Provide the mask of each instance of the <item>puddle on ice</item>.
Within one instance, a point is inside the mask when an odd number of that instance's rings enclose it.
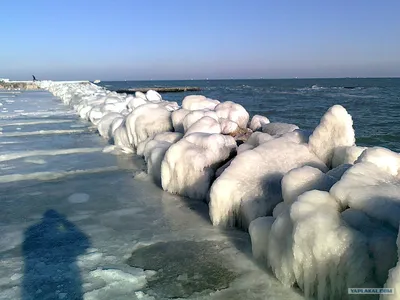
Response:
[[[228,288],[230,284],[238,275],[226,266],[223,256],[219,253],[226,247],[225,243],[209,241],[173,241],[169,242],[161,242],[148,246],[142,247],[134,251],[127,262],[130,266],[147,270],[153,270],[158,272],[148,280],[147,286],[145,292],[150,295],[157,296],[157,295],[170,298],[186,298],[196,293],[206,291],[210,292]]]

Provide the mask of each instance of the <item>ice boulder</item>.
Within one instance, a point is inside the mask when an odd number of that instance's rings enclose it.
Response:
[[[374,147],[366,150],[360,155],[356,162],[369,162],[374,164],[380,169],[394,176],[399,175],[400,169],[400,154],[397,153],[385,148],[379,147]]]
[[[118,118],[119,119],[124,118],[118,113],[112,112],[104,115],[99,121],[97,125],[97,128],[100,135],[106,139],[110,139],[111,137],[110,133],[112,134],[111,130],[111,126],[114,120]]]
[[[183,134],[175,132],[162,132],[147,138],[146,140],[142,142],[138,145],[136,154],[140,156],[143,155],[143,157],[146,150],[147,148],[148,150],[148,146],[149,142],[150,144],[154,141],[163,141],[170,143],[174,143],[178,141],[183,135]]]
[[[182,102],[182,107],[183,109],[192,110],[201,110],[205,109],[214,110],[214,109],[220,102],[217,100],[210,99],[205,97],[206,96],[198,95],[191,95],[185,97]]]
[[[136,90],[135,95],[136,98],[140,98],[147,101],[146,94],[142,93],[144,92],[137,91]]]
[[[101,111],[101,107],[97,106],[96,106],[92,108],[88,114],[89,119],[92,124],[97,125],[100,120],[103,116],[105,114]]]
[[[186,109],[181,108],[172,112],[171,115],[172,122],[174,129],[175,132],[179,132],[183,133],[185,132],[183,124],[183,121],[185,118],[191,111]]]
[[[190,111],[184,118],[182,122],[183,127],[185,134],[191,126],[202,118],[204,117],[208,117],[214,119],[217,123],[219,120],[217,114],[213,111],[205,109],[204,110],[200,110]]]
[[[331,188],[330,192],[337,200],[343,210],[348,207],[362,211],[368,215],[382,222],[389,224],[395,228],[398,228],[400,223],[400,178],[391,174],[385,170],[370,162],[361,162],[355,164],[344,173],[340,180]]]
[[[336,178],[328,176],[319,169],[308,166],[302,166],[304,167],[297,168],[290,171],[283,176],[282,183],[282,195],[285,203],[289,205],[296,201],[298,196],[302,194],[307,191],[314,190],[329,191],[332,186],[338,181]]]
[[[157,92],[153,90],[150,90],[146,92],[146,99],[151,102],[155,102],[156,103],[162,101],[162,99],[161,95]]]
[[[148,103],[148,101],[142,98],[136,97],[135,97],[131,99],[130,100],[127,104],[127,107],[129,111],[133,111],[136,108],[144,104]]]
[[[346,109],[339,105],[334,105],[328,110],[322,118],[319,125],[315,129],[309,140],[309,144],[310,148],[328,167],[332,167],[332,160],[334,155],[335,149],[355,145],[355,135],[353,127],[353,123],[351,115],[347,113]]]
[[[163,161],[161,167],[162,188],[166,191],[195,199],[205,200],[217,168],[225,162],[236,150],[236,145],[235,141],[232,137],[220,134],[198,133],[193,133],[183,138],[171,146],[166,153]]]
[[[152,103],[148,104],[145,104],[138,107],[130,114],[126,117],[126,126],[129,140],[135,149],[138,147],[139,143],[144,142],[148,138],[153,136],[161,132],[171,131],[173,130],[171,118],[171,113],[163,105]]]
[[[289,142],[284,139],[277,138],[262,144],[254,149],[245,151],[236,156],[231,163],[215,181],[210,190],[210,216],[214,225],[219,225],[224,227],[233,226],[237,226],[247,230],[250,222],[258,217],[271,215],[274,208],[278,203],[282,201],[281,180],[286,173],[295,168],[308,165],[326,172],[327,168],[308,148],[307,145]]]
[[[262,130],[262,126],[270,123],[270,120],[267,118],[263,116],[259,115],[254,115],[252,118],[250,123],[248,127],[253,131],[260,131]]]
[[[143,152],[144,157],[147,164],[147,173],[153,180],[157,185],[161,186],[161,164],[166,152],[171,145],[175,143],[182,138],[183,134],[176,132],[163,132],[165,133],[160,133],[154,136],[154,138],[147,143]]]
[[[341,213],[342,218],[348,225],[364,234],[367,240],[369,255],[373,262],[373,279],[378,285],[382,287],[386,281],[390,269],[395,266],[397,259],[397,248],[396,246],[397,230],[389,226],[386,226],[380,221],[370,217],[361,211],[350,208]]]
[[[342,147],[336,147],[334,150],[332,160],[332,167],[334,168],[340,165],[345,164],[354,164],[359,157],[367,148],[368,147],[352,146],[344,146]]]
[[[117,128],[116,128],[113,134],[114,145],[118,147],[122,152],[127,153],[134,153],[134,149],[131,143],[130,143],[128,135],[126,126],[125,121]]]
[[[326,192],[313,190],[303,194],[291,205],[286,207],[276,218],[270,217],[259,218],[253,221],[249,228],[254,256],[265,263],[282,283],[288,287],[297,284],[304,293],[307,299],[352,299],[352,295],[348,295],[348,287],[376,287],[375,283],[370,281],[372,270],[372,263],[368,254],[367,242],[364,235],[350,227],[341,219],[337,202]]]
[[[200,119],[193,124],[186,130],[185,135],[186,136],[187,136],[193,133],[204,133],[217,134],[221,133],[221,126],[219,122],[213,118],[211,117],[205,116]]]
[[[227,101],[219,104],[214,109],[219,119],[220,118],[228,119],[236,123],[242,128],[247,128],[247,126],[249,119],[249,114],[243,106],[239,104],[235,103],[231,101]]]

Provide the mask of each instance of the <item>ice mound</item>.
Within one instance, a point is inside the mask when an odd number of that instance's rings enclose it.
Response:
[[[296,201],[298,196],[302,194],[307,191],[314,190],[328,191],[338,180],[324,173],[319,169],[308,166],[297,168],[290,171],[283,176],[282,183],[282,195],[285,203],[289,205]]]
[[[327,111],[314,131],[309,140],[309,145],[311,150],[329,167],[331,167],[335,149],[339,147],[354,146],[355,144],[355,135],[353,127],[353,123],[351,115],[347,113],[346,109],[339,105],[334,105]]]
[[[128,137],[131,145],[136,149],[140,143],[145,141],[148,138],[153,136],[158,133],[168,131],[172,131],[173,127],[172,128],[171,113],[163,105],[152,103],[146,104],[140,106],[134,110],[127,116],[126,121],[126,125]]]
[[[134,110],[136,108],[144,104],[148,103],[149,102],[145,99],[137,97],[133,97],[135,98],[129,98],[129,102],[127,103],[127,107],[130,112]]]
[[[375,219],[370,217],[361,211],[350,208],[341,213],[342,219],[350,226],[364,234],[367,239],[369,254],[373,262],[373,274],[375,282],[377,282],[379,286],[383,286],[388,276],[389,271],[395,264],[397,260],[397,250],[396,243],[397,231],[392,228],[383,225],[382,223]]]
[[[242,105],[235,103],[231,101],[226,101],[219,104],[215,107],[215,111],[219,119],[220,118],[227,119],[232,121],[238,124],[239,127],[243,128],[247,128],[247,126],[249,119],[249,114]]]
[[[333,168],[343,164],[354,164],[355,162],[363,152],[367,149],[366,147],[352,146],[344,146],[342,147],[336,147],[333,154],[332,161],[332,166]]]
[[[233,154],[236,149],[236,143],[233,137],[218,134],[201,133],[197,132],[188,135],[169,147],[162,162],[161,169],[162,188],[166,191],[195,199],[205,200],[216,170],[226,160]]]
[[[262,130],[262,126],[270,123],[270,120],[266,117],[259,115],[254,115],[252,118],[250,123],[248,127],[253,131],[260,131]]]
[[[187,136],[193,133],[204,133],[217,134],[221,133],[221,126],[219,122],[213,118],[211,117],[205,116],[200,119],[190,126],[185,132],[185,136]]]
[[[113,122],[117,119],[122,121],[123,119],[122,115],[119,115],[121,114],[115,112],[111,112],[104,115],[99,121],[97,126],[99,134],[103,137],[107,139],[111,138],[113,134],[112,127]]]
[[[218,117],[215,111],[207,110],[203,110],[190,111],[184,118],[182,124],[185,134],[187,132],[190,127],[204,117],[208,117],[214,119],[218,124]]]
[[[146,92],[146,96],[145,94],[147,100],[151,102],[158,102],[162,101],[162,99],[161,95],[157,92],[153,90],[150,90]]]
[[[375,164],[379,168],[384,171],[394,176],[399,175],[400,169],[400,154],[397,153],[385,148],[379,147],[374,147],[366,150],[360,155],[356,162],[369,162]]]
[[[317,299],[353,299],[348,294],[347,287],[371,287],[370,278],[372,267],[372,263],[368,255],[366,238],[362,234],[348,226],[340,219],[339,207],[334,198],[330,196],[328,192],[318,191],[310,191],[303,194],[291,206],[287,206],[277,217],[264,217],[254,220],[249,227],[253,250],[253,255],[272,269],[277,278],[285,285],[292,286],[296,283],[304,293],[307,298],[315,297]]]
[[[201,110],[205,109],[214,110],[216,106],[220,103],[218,100],[209,99],[204,96],[200,95],[191,95],[185,97],[182,102],[182,108],[188,110]]]
[[[362,211],[368,215],[381,221],[389,224],[395,228],[399,228],[400,216],[400,178],[397,177],[381,169],[376,165],[370,162],[361,162],[356,164],[346,171],[339,182],[338,182],[331,188],[330,193],[337,199],[343,210],[347,207],[353,208]]]
[[[224,171],[215,181],[211,187],[210,194],[210,216],[214,225],[226,226],[237,226],[247,230],[250,222],[258,217],[271,215],[274,208],[278,203],[282,201],[281,182],[284,174],[295,168],[308,165],[326,171],[327,167],[311,152],[305,144],[299,144],[291,142],[279,138],[264,143],[251,150],[244,151],[234,158],[228,167]]]
[[[182,138],[183,134],[176,132],[166,132],[157,134],[154,138],[146,143],[143,153],[145,160],[147,164],[147,173],[153,180],[157,184],[161,187],[161,164],[166,152],[170,146],[178,141]]]
[[[130,142],[128,135],[127,129],[125,124],[125,120],[114,130],[113,137],[113,138],[115,146],[119,148],[122,152],[127,153],[134,153],[134,150],[131,143]]]
[[[172,112],[171,117],[173,125],[175,131],[178,132],[184,133],[185,132],[183,122],[184,118],[192,111],[185,109],[182,108]]]

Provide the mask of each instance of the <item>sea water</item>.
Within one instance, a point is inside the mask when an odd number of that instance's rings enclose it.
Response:
[[[166,193],[149,181],[143,172],[143,161],[137,157],[115,156],[101,151],[108,143],[98,136],[90,123],[81,120],[57,98],[46,92],[0,92],[0,235],[0,299],[169,299],[173,298],[202,299],[303,299],[296,290],[284,287],[266,271],[258,267],[251,257],[251,248],[248,234],[237,230],[222,231],[210,225],[206,204]],[[102,82],[108,89],[160,86],[198,86],[202,88],[201,94],[223,101],[230,100],[243,104],[250,113],[266,115],[272,122],[294,123],[305,129],[313,129],[327,108],[334,104],[341,104],[352,114],[358,144],[368,146],[379,145],[400,151],[398,114],[399,110],[400,79],[335,79],[330,80],[270,80],[157,82]],[[180,102],[188,93],[164,94],[165,99]]]

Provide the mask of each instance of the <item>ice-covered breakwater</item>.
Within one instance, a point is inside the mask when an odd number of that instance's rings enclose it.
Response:
[[[186,96],[181,103],[165,101],[156,91],[127,95],[111,92],[92,84],[84,85],[71,83],[41,82],[40,86],[60,97],[64,103],[73,106],[80,116],[96,125],[101,136],[113,142],[112,150],[143,156],[147,164],[147,174],[166,191],[208,202],[212,224],[224,227],[236,226],[250,232],[254,256],[268,266],[282,283],[288,286],[298,285],[307,297],[313,296],[318,299],[355,299],[358,295],[348,295],[348,288],[370,288],[381,287],[394,288],[394,294],[382,295],[380,299],[400,299],[400,265],[399,261],[400,237],[396,243],[400,218],[400,155],[385,148],[356,146],[352,118],[342,106],[336,104],[327,111],[314,131],[306,132],[291,124],[270,122],[267,117],[256,115],[251,118],[244,107],[231,101],[222,102],[202,96]]]

